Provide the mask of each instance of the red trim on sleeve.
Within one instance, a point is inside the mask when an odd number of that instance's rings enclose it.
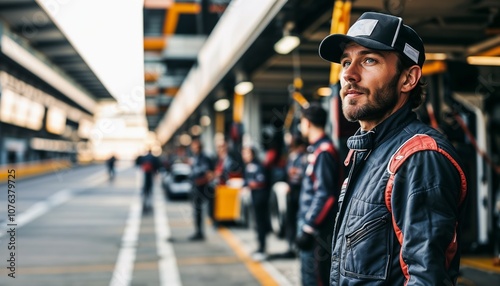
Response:
[[[398,150],[394,153],[389,162],[387,169],[390,175],[385,191],[385,203],[388,210],[392,215],[392,206],[391,201],[395,176],[396,172],[409,157],[416,152],[428,150],[435,151],[445,156],[453,165],[459,174],[461,185],[461,190],[458,205],[460,207],[465,199],[467,191],[467,183],[465,174],[456,160],[447,152],[439,147],[433,138],[424,134],[417,134],[402,144]],[[448,269],[457,252],[458,247],[456,238],[457,234],[455,225],[454,235],[445,252],[446,256],[445,267]],[[410,276],[408,269],[408,265],[404,262],[402,249],[401,247],[400,255],[400,264],[402,271],[406,278],[405,286],[408,283]],[[403,233],[396,223],[393,214],[392,216],[392,222],[395,233],[402,248],[403,245]]]
[[[326,217],[335,202],[335,197],[331,196],[330,196],[325,203],[321,211],[314,221],[314,224],[317,225],[321,224]]]

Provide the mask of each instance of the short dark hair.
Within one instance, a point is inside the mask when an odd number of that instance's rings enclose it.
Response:
[[[309,107],[302,109],[302,117],[303,117],[310,121],[314,126],[318,127],[323,128],[326,126],[327,118],[327,114],[326,112],[319,103],[315,102],[314,102],[309,105]]]

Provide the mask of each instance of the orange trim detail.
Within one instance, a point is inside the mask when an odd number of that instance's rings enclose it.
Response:
[[[159,76],[159,74],[158,73],[146,72],[145,71],[144,79],[145,77],[145,82],[156,82],[158,80]]]
[[[159,111],[158,107],[154,106],[146,106],[145,109],[145,114],[148,115],[156,115],[160,112]]]
[[[145,37],[144,40],[144,50],[149,51],[160,51],[164,49],[166,45],[166,39],[162,37]]]
[[[164,94],[166,94],[168,96],[175,96],[179,90],[179,88],[177,87],[169,87],[164,90]]]
[[[201,10],[201,6],[197,3],[176,3],[172,6],[167,10],[166,10],[164,26],[163,33],[166,35],[170,35],[174,34],[178,23],[179,14],[198,14]]]
[[[447,67],[446,62],[442,61],[434,61],[430,62],[425,62],[422,68],[422,75],[425,76],[426,76],[439,73],[444,73],[447,69]]]

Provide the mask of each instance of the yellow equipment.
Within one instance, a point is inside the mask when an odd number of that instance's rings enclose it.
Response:
[[[233,187],[226,185],[217,185],[215,189],[214,215],[216,221],[236,221],[240,219],[241,210],[240,193],[240,187]]]

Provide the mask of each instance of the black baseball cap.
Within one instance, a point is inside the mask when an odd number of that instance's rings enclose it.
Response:
[[[425,50],[422,40],[412,28],[404,24],[402,18],[391,15],[373,12],[364,12],[361,16],[350,28],[346,35],[342,34],[333,34],[324,38],[319,47],[319,54],[321,58],[331,62],[340,63],[340,58],[347,43],[352,41],[365,47],[376,50],[389,51],[397,51],[410,61],[422,67],[425,60]]]

